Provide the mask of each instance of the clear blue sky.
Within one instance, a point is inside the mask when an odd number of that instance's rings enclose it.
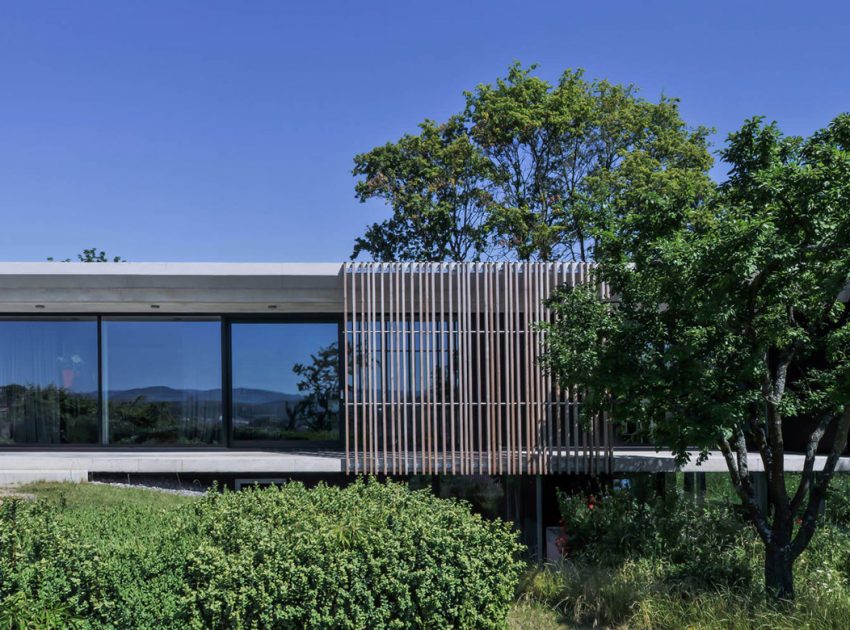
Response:
[[[441,119],[462,108],[462,91],[502,75],[513,60],[541,64],[541,75],[554,80],[566,67],[584,67],[590,76],[638,84],[649,99],[664,93],[681,98],[685,119],[718,128],[718,142],[747,117],[762,113],[792,133],[810,133],[850,106],[850,9],[846,2],[703,2],[675,1],[428,2],[156,1],[52,2],[8,0],[0,4],[0,260],[42,260],[48,256],[70,256],[91,244],[133,260],[312,261],[345,259],[363,226],[386,215],[381,204],[360,205],[353,197],[352,155],[410,132],[425,117]]]

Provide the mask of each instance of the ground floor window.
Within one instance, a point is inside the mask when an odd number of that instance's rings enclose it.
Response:
[[[109,444],[217,445],[223,443],[223,423],[221,349],[221,322],[217,319],[148,319],[144,320],[104,319],[102,325],[104,423]]]
[[[239,442],[278,442],[301,441],[330,442],[339,439],[339,403],[340,383],[339,376],[338,325],[334,323],[256,322],[235,322],[231,324],[232,407],[233,440]]]
[[[0,317],[0,445],[59,444],[129,446],[244,446],[340,448],[339,321],[318,319],[276,320],[253,318],[164,316],[100,316]]]
[[[98,394],[98,327],[96,318],[67,320],[43,318],[35,320],[0,319],[0,444],[97,444],[99,437]]]

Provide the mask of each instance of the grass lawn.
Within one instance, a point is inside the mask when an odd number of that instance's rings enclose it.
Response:
[[[31,494],[39,498],[65,502],[67,513],[73,518],[84,518],[91,514],[102,515],[119,511],[129,506],[133,508],[158,510],[176,507],[195,499],[191,497],[144,488],[129,488],[97,483],[72,483],[38,482],[14,489],[22,494]]]

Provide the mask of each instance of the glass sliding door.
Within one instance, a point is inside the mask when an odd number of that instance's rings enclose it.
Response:
[[[98,394],[98,351],[96,319],[31,318],[27,319],[0,319],[0,444],[97,444],[99,439]]]
[[[104,430],[110,445],[219,445],[224,443],[223,424],[221,346],[221,322],[217,319],[170,318],[166,319],[104,319],[102,323]]]
[[[339,375],[338,324],[334,322],[233,322],[230,329],[232,368],[232,436],[235,443],[306,443],[337,446],[339,438]]]

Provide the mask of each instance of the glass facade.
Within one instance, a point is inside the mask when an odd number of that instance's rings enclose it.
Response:
[[[223,443],[221,351],[221,324],[219,320],[105,320],[102,325],[103,351],[103,383],[105,419],[109,444],[190,445],[214,445]]]
[[[98,344],[96,319],[58,320],[43,318],[36,320],[0,319],[0,444],[97,444],[99,440],[98,395]]]
[[[172,446],[176,447],[242,445],[339,447],[340,431],[339,324],[332,321],[231,320],[226,317],[71,317],[8,317],[0,317],[0,445],[49,445]]]
[[[231,327],[232,391],[232,412],[233,440],[241,442],[335,441],[339,439],[339,372],[338,327],[337,323],[234,322]]]

